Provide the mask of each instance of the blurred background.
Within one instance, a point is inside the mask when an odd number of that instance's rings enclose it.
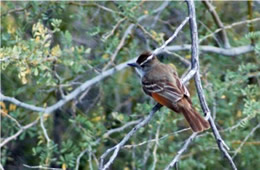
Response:
[[[124,2],[46,2],[1,2],[1,47],[0,51],[1,71],[1,93],[7,96],[14,97],[22,102],[42,107],[46,107],[54,104],[86,81],[119,64],[138,56],[141,52],[151,50],[161,46],[174,32],[179,25],[188,15],[186,3],[181,1],[167,2],[130,1]],[[200,68],[205,94],[213,116],[221,135],[230,148],[230,153],[239,169],[255,170],[260,167],[260,128],[259,116],[260,110],[260,40],[260,1],[248,1],[240,2],[195,1],[196,15],[201,49],[200,54]],[[6,170],[21,169],[30,169],[30,166],[40,166],[65,169],[97,169],[100,156],[109,148],[117,144],[131,129],[141,119],[147,115],[155,103],[142,92],[140,81],[132,68],[126,68],[92,86],[68,103],[48,116],[44,116],[44,122],[50,141],[46,138],[39,122],[24,131],[1,148],[1,164]],[[127,142],[127,146],[120,151],[118,156],[110,169],[162,169],[167,166],[182,146],[184,142],[192,133],[183,117],[164,107],[159,111],[148,125],[142,128]],[[179,169],[230,169],[229,164],[218,149],[217,144],[210,129],[197,137],[182,156],[179,162]],[[15,134],[24,126],[39,118],[40,113],[19,107],[12,103],[1,101],[1,141]],[[174,47],[179,47],[179,50],[172,48],[157,56],[163,63],[170,63],[177,69],[180,76],[189,69],[190,50],[181,45],[191,43],[189,25],[187,24],[169,46]],[[195,107],[202,113],[193,79],[188,86]],[[81,162],[76,162],[82,152]],[[124,129],[118,130],[118,128],[126,125]],[[119,131],[110,131],[115,128]]]

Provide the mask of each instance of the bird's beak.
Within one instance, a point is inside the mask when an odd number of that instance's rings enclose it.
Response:
[[[128,66],[134,67],[138,68],[140,66],[138,64],[134,63],[128,63]]]

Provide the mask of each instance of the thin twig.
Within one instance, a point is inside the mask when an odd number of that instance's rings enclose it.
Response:
[[[82,6],[90,7],[91,6],[97,7],[105,11],[115,14],[120,14],[121,16],[121,13],[113,10],[104,6],[101,5],[97,3],[88,3],[74,2],[69,2],[69,5]]]
[[[150,157],[150,152],[152,145],[152,143],[148,143],[145,150],[142,155],[143,159],[141,163],[141,165],[145,170],[145,167],[149,157]],[[149,136],[149,141],[151,139],[152,135],[151,133]]]
[[[40,169],[53,170],[64,170],[61,168],[53,168],[45,167],[41,165],[37,166],[32,166],[24,164],[23,165],[23,166],[31,169]]]
[[[238,151],[239,153],[241,149],[245,143],[249,138],[251,136],[252,136],[257,129],[260,128],[260,123],[255,127],[251,130],[251,131],[245,138],[239,146],[235,151],[232,157],[234,159],[238,153]]]
[[[21,128],[22,127],[20,123],[14,118],[10,115],[8,114],[4,114],[4,117],[8,117],[10,119],[14,122],[15,122],[18,127]],[[1,113],[3,111],[1,110],[0,110]]]
[[[248,11],[248,19],[252,19],[253,17],[253,0],[249,0],[247,1]],[[248,24],[249,30],[249,32],[254,32],[254,25],[252,24]],[[251,38],[251,44],[254,45],[255,43],[255,42],[254,38]]]
[[[168,169],[173,168],[178,161],[180,157],[183,153],[184,152],[185,152],[192,140],[196,137],[197,133],[193,133],[185,142],[185,143],[181,149],[177,152],[177,154],[171,162],[164,170],[170,170]]]
[[[186,17],[184,21],[179,25],[172,36],[160,47],[153,51],[153,54],[156,55],[160,53],[164,50],[166,46],[176,38],[178,34],[185,25],[189,20],[189,17]]]
[[[199,40],[199,44],[200,43],[210,37],[215,36],[213,35],[219,32],[224,29],[230,29],[234,27],[239,25],[248,24],[260,21],[260,18],[255,18],[251,20],[240,21],[227,26],[225,26],[222,28],[217,29],[212,33],[207,35]]]
[[[150,169],[155,170],[156,169],[157,157],[157,151],[159,143],[159,136],[161,124],[161,121],[159,125],[157,128],[155,140],[155,143],[153,153],[153,161],[152,168]]]
[[[203,21],[198,20],[198,21],[205,29],[211,33],[213,33],[213,32],[210,28],[209,29],[207,25],[202,22]],[[215,40],[218,45],[218,47],[221,47],[222,46],[220,41],[219,41],[215,35],[214,33],[213,36],[212,36],[214,40]]]
[[[93,170],[92,160],[92,156],[91,147],[89,144],[89,150],[88,154],[89,160],[88,158],[89,166],[90,170]]]
[[[123,146],[129,139],[131,136],[135,134],[137,130],[138,130],[149,122],[154,115],[162,106],[163,105],[157,104],[156,104],[151,111],[147,117],[133,128],[117,145],[105,151],[107,152],[103,153],[100,159],[100,165],[99,169],[106,170],[113,162],[118,154],[119,151]],[[111,152],[114,151],[108,162],[103,166],[104,160],[109,153]]]
[[[47,147],[51,146],[50,145],[51,140],[48,135],[47,131],[44,125],[44,114],[42,114],[40,118],[40,124],[43,131],[44,136],[47,141]]]
[[[173,55],[179,59],[186,67],[190,67],[191,64],[189,60],[188,60],[176,53],[165,50],[166,53],[169,54]]]
[[[112,30],[102,36],[102,39],[105,41],[111,36],[113,35],[115,31],[119,26],[121,23],[127,19],[125,16],[124,18],[120,19],[117,23],[113,28]]]
[[[39,120],[38,117],[36,120],[26,125],[21,127],[20,130],[13,135],[9,137],[4,139],[0,144],[0,148],[2,147],[9,142],[17,138],[21,133],[37,124]]]
[[[131,32],[135,25],[136,24],[130,24],[126,30],[119,44],[114,52],[111,57],[110,61],[103,67],[102,71],[105,71],[114,61],[117,55],[120,50],[124,45],[125,41],[127,37]]]
[[[224,25],[220,19],[220,18],[212,4],[207,0],[202,0],[203,4],[204,4],[211,14],[218,28],[224,28]],[[224,48],[229,48],[231,47],[229,41],[227,34],[225,29],[222,29],[219,33],[221,40],[224,46]]]
[[[85,153],[89,151],[88,147],[87,149],[83,150],[78,156],[76,160],[76,165],[75,170],[78,170],[79,169],[80,161],[80,160]]]
[[[226,56],[236,56],[240,55],[254,51],[254,47],[252,45],[248,45],[236,47],[231,48],[227,49],[211,46],[206,45],[202,45],[198,47],[201,52],[207,53],[211,53],[218,54]],[[179,45],[167,46],[165,49],[165,51],[171,51],[169,52],[177,51],[181,51],[188,50],[188,52],[191,48],[191,45],[187,44],[182,44],[184,45]]]
[[[141,119],[136,120],[132,121],[131,121],[118,128],[115,128],[108,131],[104,134],[103,135],[104,139],[105,138],[109,136],[114,133],[123,131],[125,129],[129,127],[130,126],[137,124],[141,122]]]
[[[151,28],[153,28],[156,24],[163,10],[168,6],[169,2],[170,1],[164,1],[160,8],[159,8],[156,10],[157,14],[154,18],[154,20],[152,24],[151,23]]]
[[[150,139],[148,140],[140,143],[138,144],[126,145],[122,148],[130,149],[138,147],[152,142],[156,142],[156,139]],[[183,132],[188,131],[191,129],[189,128],[184,128],[186,129],[182,129],[172,133],[168,134],[167,134],[163,136],[158,139],[159,141],[170,136],[175,135],[176,135]]]

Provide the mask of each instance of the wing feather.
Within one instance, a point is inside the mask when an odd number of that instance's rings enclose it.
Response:
[[[187,89],[181,82],[177,75],[176,71],[171,68],[167,66],[166,70],[167,69],[170,72],[172,72],[172,77],[168,77],[168,75],[166,75],[162,74],[161,77],[154,79],[148,78],[151,76],[144,76],[142,80],[142,84],[144,92],[149,95],[152,96],[153,93],[156,93],[162,97],[172,102],[176,102],[175,103],[182,99],[185,95],[186,96],[189,98],[190,95]],[[150,73],[152,74],[156,74],[156,72],[154,73]]]

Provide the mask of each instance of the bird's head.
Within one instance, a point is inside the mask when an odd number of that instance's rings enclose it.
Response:
[[[137,59],[135,63],[128,63],[129,66],[134,67],[138,74],[139,74],[142,78],[144,74],[151,69],[153,65],[157,62],[157,59],[155,55],[154,55],[150,52],[143,52]]]

